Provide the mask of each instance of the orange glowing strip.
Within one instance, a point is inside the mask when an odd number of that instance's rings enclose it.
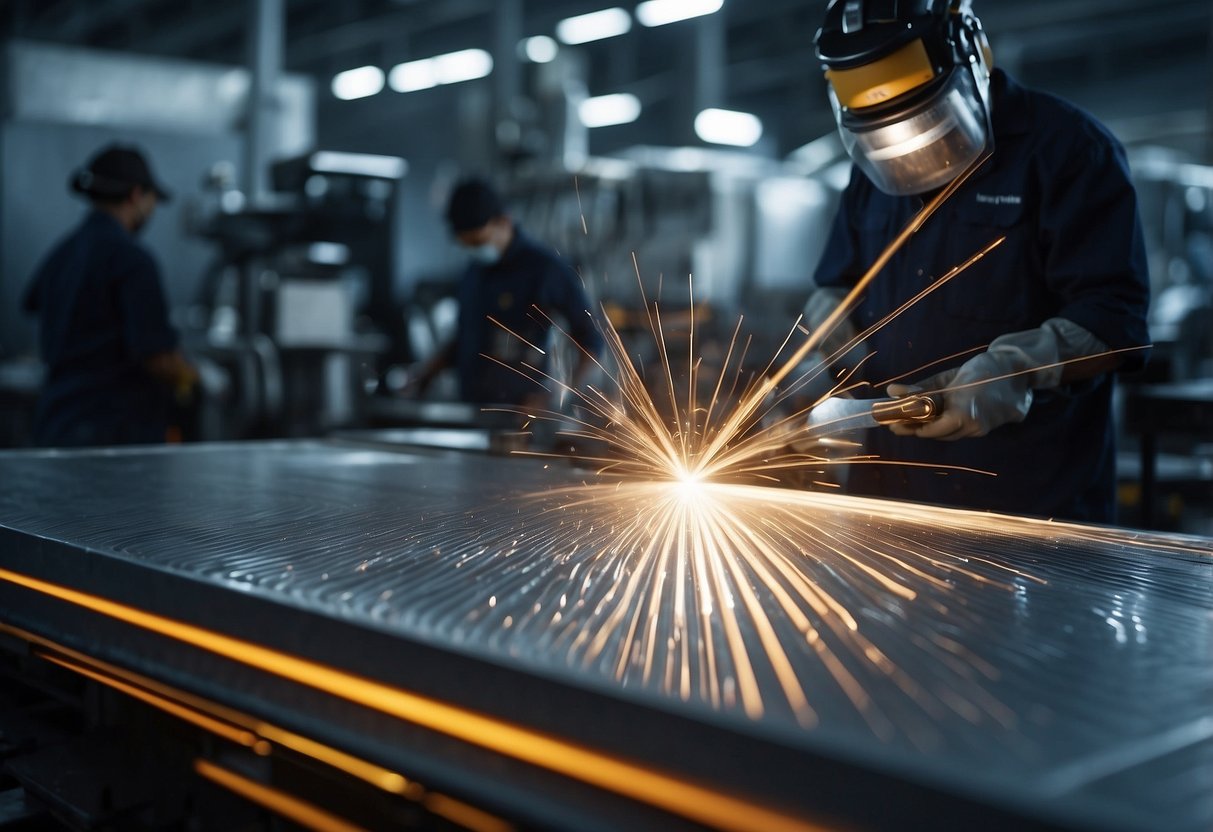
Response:
[[[267,740],[324,763],[388,792],[403,795],[411,799],[419,799],[425,790],[422,786],[397,773],[295,733],[261,721],[248,715],[165,685],[149,678],[85,655],[25,631],[0,624],[0,630],[70,657],[66,659],[45,653],[38,653],[42,657],[141,699],[215,733],[257,750],[257,743]],[[246,729],[247,738],[228,736],[216,728],[190,718],[187,714],[200,716],[216,725],[229,728],[233,725]],[[185,713],[165,707],[161,704],[174,705]]]
[[[801,819],[679,779],[668,774],[488,716],[355,675],[345,671],[14,572],[0,568],[0,579],[141,627],[376,710],[484,748],[568,776],[716,828],[744,832],[757,828],[773,832],[820,832],[824,829]]]
[[[386,791],[412,798],[422,790],[421,786],[399,774],[294,733],[257,721],[254,729],[261,736],[293,751],[325,763]]]
[[[140,700],[196,726],[243,746],[251,748],[257,743],[257,738],[252,732],[240,729],[149,692],[76,663],[68,659],[40,652],[39,657]]]
[[[362,827],[350,823],[339,817],[286,793],[262,784],[202,759],[196,759],[194,765],[196,773],[246,799],[317,832],[362,832]]]
[[[497,817],[470,805],[438,793],[429,793],[422,802],[426,809],[446,819],[475,832],[512,832],[515,827]]]

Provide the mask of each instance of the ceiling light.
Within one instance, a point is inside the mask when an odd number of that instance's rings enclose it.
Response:
[[[761,121],[753,114],[743,112],[719,109],[704,109],[695,119],[694,128],[698,137],[705,142],[742,147],[752,146],[761,138],[763,130]]]
[[[493,68],[493,58],[487,51],[480,49],[467,49],[438,56],[431,59],[434,67],[434,74],[439,84],[452,84],[485,77],[490,74]]]
[[[637,119],[641,111],[640,100],[634,95],[626,93],[605,95],[586,99],[580,103],[578,113],[580,120],[586,127],[595,128],[630,123]]]
[[[351,100],[374,95],[381,91],[384,86],[384,72],[377,66],[363,66],[338,73],[332,80],[331,90],[336,98],[343,100]]]
[[[626,34],[631,29],[631,16],[624,8],[615,7],[561,20],[556,27],[557,38],[567,44],[579,44]]]
[[[484,77],[490,74],[493,68],[493,58],[487,51],[480,49],[466,49],[429,58],[402,63],[392,68],[388,76],[388,85],[397,92],[408,92],[426,89],[441,85],[457,83]]]
[[[311,170],[320,173],[357,175],[388,179],[398,179],[404,176],[408,167],[405,159],[393,156],[332,151],[319,151],[312,154],[309,160]]]
[[[431,88],[438,84],[433,59],[423,59],[399,64],[392,68],[388,75],[388,85],[397,92],[408,92]]]
[[[646,27],[655,27],[717,12],[723,7],[723,0],[648,0],[637,5],[635,14],[638,21]]]
[[[559,50],[558,44],[553,38],[546,36],[536,36],[524,39],[520,45],[520,52],[528,60],[535,63],[548,63],[555,59]]]

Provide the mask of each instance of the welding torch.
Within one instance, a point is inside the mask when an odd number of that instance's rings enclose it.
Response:
[[[875,399],[854,399],[842,397],[831,397],[818,404],[810,411],[807,421],[807,438],[813,439],[839,433],[884,426],[897,423],[924,423],[932,421],[943,412],[942,395],[937,393],[914,393],[900,397]]]

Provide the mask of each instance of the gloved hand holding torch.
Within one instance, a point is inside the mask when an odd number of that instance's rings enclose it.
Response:
[[[922,391],[943,393],[944,410],[935,420],[925,423],[896,423],[889,426],[895,434],[948,441],[985,435],[1003,425],[1021,422],[1027,417],[1033,398],[1033,391],[1057,388],[1065,381],[1092,376],[1109,369],[1109,362],[1083,362],[1084,369],[1077,372],[1067,369],[1080,359],[1105,353],[1108,347],[1089,331],[1066,319],[1053,317],[1036,329],[1007,334],[992,341],[986,351],[970,359],[961,366],[937,374],[913,385],[894,384],[888,387],[888,395],[898,397]]]

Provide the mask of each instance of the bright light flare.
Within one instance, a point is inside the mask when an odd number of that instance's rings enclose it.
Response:
[[[378,67],[369,65],[340,72],[332,78],[331,88],[333,95],[340,100],[353,100],[371,96],[377,94],[384,88],[385,78],[383,71]]]
[[[638,4],[635,12],[637,21],[647,27],[656,27],[715,13],[723,7],[723,0],[647,0]]]
[[[519,51],[521,55],[531,62],[539,64],[552,62],[558,56],[559,46],[553,38],[541,35],[524,39],[519,45]]]
[[[403,93],[423,90],[442,85],[458,83],[485,77],[491,73],[493,68],[493,58],[487,51],[480,49],[466,49],[433,57],[401,63],[393,67],[388,74],[388,84],[394,91]]]
[[[757,143],[763,135],[763,126],[761,120],[751,113],[713,108],[702,110],[696,117],[694,127],[697,136],[702,140],[709,143],[742,147],[750,147]]]
[[[631,17],[625,9],[618,7],[613,7],[561,20],[556,27],[557,38],[565,44],[576,45],[623,35],[630,31],[632,23]]]
[[[627,93],[618,93],[588,98],[581,102],[578,108],[579,119],[587,128],[597,128],[632,123],[639,117],[642,108],[639,99],[634,95]]]
[[[673,491],[683,503],[696,503],[705,495],[704,478],[698,473],[683,470],[676,473],[676,478],[673,482]]]
[[[966,719],[990,718],[1008,727],[1016,717],[982,685],[995,671],[961,650],[945,630],[925,633],[918,646],[951,670],[950,688],[934,696],[884,654],[863,623],[875,615],[887,621],[909,620],[908,604],[942,605],[942,597],[961,580],[1008,592],[1040,579],[989,559],[957,556],[917,540],[875,518],[861,528],[836,514],[842,495],[761,487],[799,470],[814,482],[830,465],[897,464],[835,442],[833,452],[795,448],[814,402],[790,415],[771,417],[776,406],[826,368],[799,369],[900,247],[959,188],[984,158],[934,196],[873,262],[849,294],[813,333],[796,324],[765,367],[744,370],[749,341],[739,348],[740,319],[712,380],[701,386],[692,285],[684,383],[674,366],[658,306],[644,302],[659,367],[638,369],[620,334],[607,323],[602,328],[611,359],[598,365],[609,381],[605,388],[572,388],[526,364],[520,374],[577,399],[586,412],[565,435],[577,441],[589,440],[605,449],[599,457],[581,456],[616,483],[584,486],[558,494],[533,495],[551,506],[527,526],[527,550],[567,566],[581,593],[574,606],[594,611],[595,626],[565,619],[566,591],[553,611],[536,602],[524,619],[490,605],[505,629],[541,627],[548,643],[565,645],[569,661],[612,667],[619,682],[659,680],[663,690],[684,700],[698,699],[723,710],[737,707],[754,720],[778,703],[806,727],[819,719],[800,671],[807,656],[816,659],[878,736],[889,737],[898,727],[870,698],[863,684],[864,673],[891,680],[927,714],[954,707]],[[997,238],[840,348],[831,361],[996,249],[1004,238]],[[483,543],[515,532],[476,531],[477,556],[496,558],[496,549]],[[988,534],[1004,533],[997,518],[975,513],[974,528]],[[892,505],[888,513],[938,516],[939,509]],[[764,678],[776,680],[780,703],[764,693]],[[941,475],[987,473],[932,465]],[[788,355],[783,354],[798,332],[809,336]],[[829,393],[847,388],[855,367]],[[518,553],[516,538],[506,555]]]

